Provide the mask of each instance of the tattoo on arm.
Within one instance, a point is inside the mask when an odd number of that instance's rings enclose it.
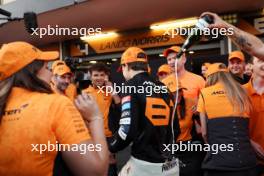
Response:
[[[227,36],[235,43],[235,44],[239,46],[241,50],[243,50],[249,54],[255,56],[264,60],[264,43],[257,37],[256,36],[246,32],[239,29],[234,26],[231,25],[229,26],[233,28],[233,34]]]
[[[242,33],[238,31],[235,31],[234,35],[232,36],[231,37],[232,40],[243,50],[247,51],[251,50],[252,46],[252,45],[248,40],[247,36]]]
[[[242,49],[246,49],[252,47],[252,44],[248,42],[247,38],[241,35],[239,36],[237,36],[239,37],[235,39],[235,41]]]

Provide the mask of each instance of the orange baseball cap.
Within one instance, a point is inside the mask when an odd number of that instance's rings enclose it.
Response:
[[[170,74],[171,73],[171,69],[169,65],[168,64],[164,64],[160,66],[157,73],[158,74],[162,72],[164,72]]]
[[[10,42],[12,43],[4,44],[0,50],[0,81],[1,81],[9,77],[17,72],[35,60],[38,60],[49,61],[57,59],[59,57],[59,53],[56,51],[42,51],[30,44],[25,42]]]
[[[236,58],[242,61],[245,61],[245,57],[243,53],[240,51],[234,51],[229,54],[228,60],[232,60],[232,59]]]
[[[137,47],[130,47],[122,54],[121,61],[121,65],[124,64],[135,62],[147,62],[147,56],[145,52],[141,49]]]
[[[173,52],[178,53],[179,52],[181,48],[177,46],[173,46],[165,50],[164,51],[163,53],[164,57],[167,57],[169,53]]]
[[[128,50],[127,48],[123,54],[122,53],[120,66],[117,70],[117,72],[121,72],[122,70],[122,69],[121,65],[129,63],[138,62],[147,62],[145,63],[149,62],[147,60],[147,56],[145,52],[140,48],[136,47],[129,47]]]
[[[54,68],[53,73],[54,75],[58,75],[61,76],[68,73],[72,74],[71,70],[70,69],[67,65],[58,65],[58,66]]]
[[[57,60],[53,62],[52,65],[52,72],[55,68],[56,67],[60,65],[65,65],[67,64],[63,61],[61,60]]]
[[[220,65],[223,65],[223,63],[213,63],[215,64],[210,64],[205,74],[206,76],[207,77],[215,73],[220,72],[228,72],[228,69],[226,68],[220,68]]]

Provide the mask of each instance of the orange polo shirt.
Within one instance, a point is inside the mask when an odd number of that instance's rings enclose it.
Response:
[[[110,106],[112,101],[112,97],[111,94],[108,94],[108,95],[104,92],[100,91],[100,89],[97,89],[92,86],[87,87],[89,88],[83,90],[83,92],[88,93],[86,94],[91,94],[95,99],[104,118],[104,125],[105,133],[106,137],[111,137],[112,135],[112,133],[109,128],[108,122],[108,118]]]
[[[75,97],[76,99],[77,93],[77,89],[75,84],[72,83],[70,84],[69,85],[65,91],[65,95],[69,98],[70,98],[70,100],[74,101]]]
[[[37,151],[33,150],[32,143],[33,145],[40,144],[47,144],[49,143],[54,145],[58,143],[63,144],[78,144],[83,141],[90,139],[90,136],[81,115],[69,99],[57,94],[48,94],[36,92],[32,92],[22,88],[14,87],[12,90],[7,103],[4,116],[0,125],[0,175],[26,175],[51,176],[53,173],[54,161],[58,151],[46,151],[41,154]]]
[[[262,146],[263,150],[264,148],[264,134],[263,130],[264,126],[264,94],[260,95],[256,92],[252,85],[252,81],[249,81],[248,83],[244,85],[251,99],[253,107],[253,110],[251,114],[250,115],[250,124],[249,128],[250,132],[250,138]]]
[[[180,81],[182,87],[186,88],[188,90],[183,90],[184,94],[184,97],[188,98],[197,99],[198,99],[201,89],[203,89],[205,87],[205,83],[204,79],[200,76],[187,71],[179,78],[179,82]],[[175,82],[176,77],[174,72],[172,74],[162,80],[162,81],[167,87],[166,83],[168,84],[171,82]]]
[[[185,99],[185,116],[184,118],[180,118],[180,114],[179,112],[180,106],[177,107],[178,111],[179,122],[180,128],[180,132],[181,132],[177,139],[177,142],[182,141],[187,141],[192,139],[191,130],[192,132],[193,125],[193,121],[192,117],[193,115],[192,108],[196,103],[197,102],[193,99]]]

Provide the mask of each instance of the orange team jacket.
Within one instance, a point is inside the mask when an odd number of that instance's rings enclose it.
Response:
[[[100,89],[97,89],[91,86],[87,87],[89,88],[83,90],[83,92],[88,93],[86,94],[91,94],[95,99],[104,118],[104,123],[105,133],[106,137],[111,137],[112,135],[112,133],[109,128],[108,121],[109,110],[111,105],[112,99],[111,93],[107,95],[105,92],[100,91]]]
[[[91,138],[80,114],[71,101],[66,97],[56,94],[48,94],[28,91],[28,90],[22,88],[14,87],[12,90],[8,100],[3,118],[0,127],[0,151],[1,155],[0,160],[0,175],[26,175],[51,176],[53,173],[54,161],[57,154],[56,150],[49,151],[45,151],[41,154],[31,145],[38,145],[37,149],[40,150],[40,144],[47,144],[49,143],[54,145],[58,143],[63,144],[78,144],[83,141]]]

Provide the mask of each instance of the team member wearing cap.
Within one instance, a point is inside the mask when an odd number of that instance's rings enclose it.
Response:
[[[72,101],[74,101],[77,95],[76,87],[71,82],[73,74],[72,73],[70,69],[65,63],[65,62],[61,60],[57,60],[52,63],[52,73],[53,73],[50,84],[52,90],[56,93],[63,95],[67,97]],[[53,176],[60,175],[72,175],[71,171],[70,171],[63,160],[61,152],[58,152],[55,162]]]
[[[70,168],[76,175],[103,175],[107,168],[107,159],[108,153],[105,139],[103,131],[103,121],[98,109],[91,97],[87,95],[83,95],[78,97],[75,103],[79,110],[79,112],[69,99],[57,94],[53,94],[49,84],[52,74],[48,62],[58,58],[58,52],[43,52],[28,43],[22,42],[13,42],[8,44],[4,44],[0,51],[0,135],[0,175],[32,175],[51,176],[57,151],[50,148],[51,151],[46,150],[40,155],[41,148],[39,144],[53,145],[53,148],[57,143],[64,144],[76,144],[79,149],[81,145],[101,144],[101,151],[88,151],[84,153],[69,151],[62,151],[63,157]],[[89,133],[85,125],[85,121],[89,129]]]
[[[246,92],[232,77],[224,64],[218,63],[210,65],[207,71],[207,75],[206,88],[203,89],[199,98],[198,109],[200,113],[202,128],[202,133],[205,141],[212,146],[213,145],[218,145],[218,151],[216,152],[212,150],[207,153],[203,163],[203,167],[206,171],[206,176],[223,176],[221,175],[230,176],[248,176],[255,175],[256,160],[253,149],[250,142],[249,135],[249,115],[251,107],[251,103],[249,97]]]
[[[170,123],[172,122],[171,115],[172,101],[165,86],[164,85],[154,80],[147,72],[148,65],[147,60],[147,56],[142,49],[135,47],[129,47],[122,55],[121,60],[121,64],[123,75],[127,81],[124,87],[144,87],[149,86],[156,89],[161,88],[166,91],[155,92],[153,91],[151,95],[147,96],[146,92],[124,92],[124,96],[122,99],[122,113],[120,121],[120,127],[117,133],[115,133],[109,147],[111,152],[116,152],[123,149],[132,143],[131,157],[127,164],[122,169],[120,173],[121,176],[161,176],[166,173],[169,175],[176,175],[174,166],[171,170],[162,171],[162,166],[165,161],[169,157],[169,153],[163,151],[163,144],[168,144],[172,138],[172,132]],[[179,131],[178,119],[174,118],[174,131],[176,134],[176,138]]]
[[[174,96],[178,95],[177,100],[177,116],[179,120],[180,129],[180,133],[177,139],[177,143],[179,144],[180,142],[185,144],[194,142],[191,140],[193,139],[192,132],[194,126],[193,122],[193,114],[192,107],[196,104],[196,100],[194,99],[186,98],[183,96],[183,92],[186,88],[182,87],[181,83],[177,83],[176,78],[175,81],[168,83],[164,82],[162,83],[169,85],[168,87],[170,91]],[[193,151],[177,151],[176,155],[180,160],[182,163],[180,169],[180,176],[195,176],[202,175],[201,164],[201,152],[197,151],[191,152]],[[178,91],[178,94],[175,93]]]
[[[169,65],[168,64],[165,64],[161,65],[158,69],[157,75],[159,80],[160,81],[161,81],[169,75],[171,74],[171,69]]]
[[[204,88],[205,84],[205,80],[200,76],[190,72],[185,69],[186,57],[184,53],[178,61],[177,59],[177,64],[175,64],[176,62],[176,56],[180,49],[178,46],[172,46],[164,51],[164,55],[167,59],[167,61],[172,70],[172,74],[167,77],[163,80],[163,83],[168,86],[170,84],[176,81],[176,73],[177,75],[178,80],[185,89],[183,91],[183,95],[185,98],[196,99],[196,103],[198,100],[199,94],[202,88]],[[193,139],[194,139],[198,142],[202,143],[202,141],[200,131],[200,126],[199,117],[196,111],[197,107],[197,103],[194,105],[192,109],[194,114],[193,118],[194,120],[194,125],[195,127],[193,131]],[[201,155],[201,161],[203,157]]]
[[[119,95],[114,92],[115,91],[111,92],[110,93],[111,87],[113,91],[113,84],[109,81],[108,76],[109,78],[109,70],[107,66],[103,63],[99,63],[92,65],[89,70],[91,77],[91,79],[92,85],[82,91],[84,92],[92,95],[96,101],[104,118],[104,123],[105,135],[108,142],[110,137],[112,137],[112,133],[109,127],[109,113],[112,102],[116,105],[120,104],[121,100],[119,96]],[[110,156],[110,162],[108,174],[109,176],[113,176],[117,175],[117,169],[116,164],[115,157],[112,153]],[[116,108],[120,108],[118,105]]]
[[[228,68],[234,79],[241,84],[245,84],[249,81],[250,77],[249,76],[244,74],[245,68],[245,59],[244,54],[240,51],[234,51],[230,53],[228,59]]]
[[[72,83],[73,75],[73,74],[70,69],[63,60],[57,60],[52,63],[52,69],[53,75],[50,83],[52,90],[56,93],[58,93],[64,95],[69,98],[70,98],[73,102],[77,95],[77,90],[76,86]],[[63,73],[63,75],[58,75],[61,74]],[[66,72],[64,73],[62,72]],[[58,69],[59,68],[61,69]]]
[[[64,61],[60,60],[55,60],[55,61],[48,63],[51,64],[52,64],[51,67],[52,72],[54,72],[55,67],[59,66],[60,65],[66,65],[66,63]],[[55,88],[54,78],[54,74],[51,79],[51,80],[50,84],[51,88]]]
[[[181,81],[182,86],[186,88],[186,90],[184,90],[184,96],[188,98],[198,98],[199,94],[201,89],[204,88],[205,83],[204,79],[200,76],[192,73],[185,69],[186,57],[184,53],[181,58],[178,60],[177,65],[177,72],[180,83]],[[172,46],[164,51],[164,55],[167,59],[168,64],[171,68],[172,72],[172,74],[166,78],[164,79],[169,79],[165,81],[169,83],[169,82],[174,80],[175,79],[175,62],[176,56],[180,49],[178,46]]]
[[[254,148],[256,152],[258,161],[258,165],[259,175],[264,175],[264,135],[263,131],[264,123],[264,74],[264,61],[259,59],[259,58],[254,57],[253,62],[253,76],[251,80],[245,85],[244,86],[246,89],[252,101],[253,110],[250,116],[250,135],[252,142]]]
[[[72,79],[73,75],[69,67],[65,65],[60,65],[56,67],[55,67],[53,71],[53,75],[54,77],[53,82],[54,80],[54,87],[52,87],[53,91],[59,94],[66,95],[66,90],[70,84]]]

